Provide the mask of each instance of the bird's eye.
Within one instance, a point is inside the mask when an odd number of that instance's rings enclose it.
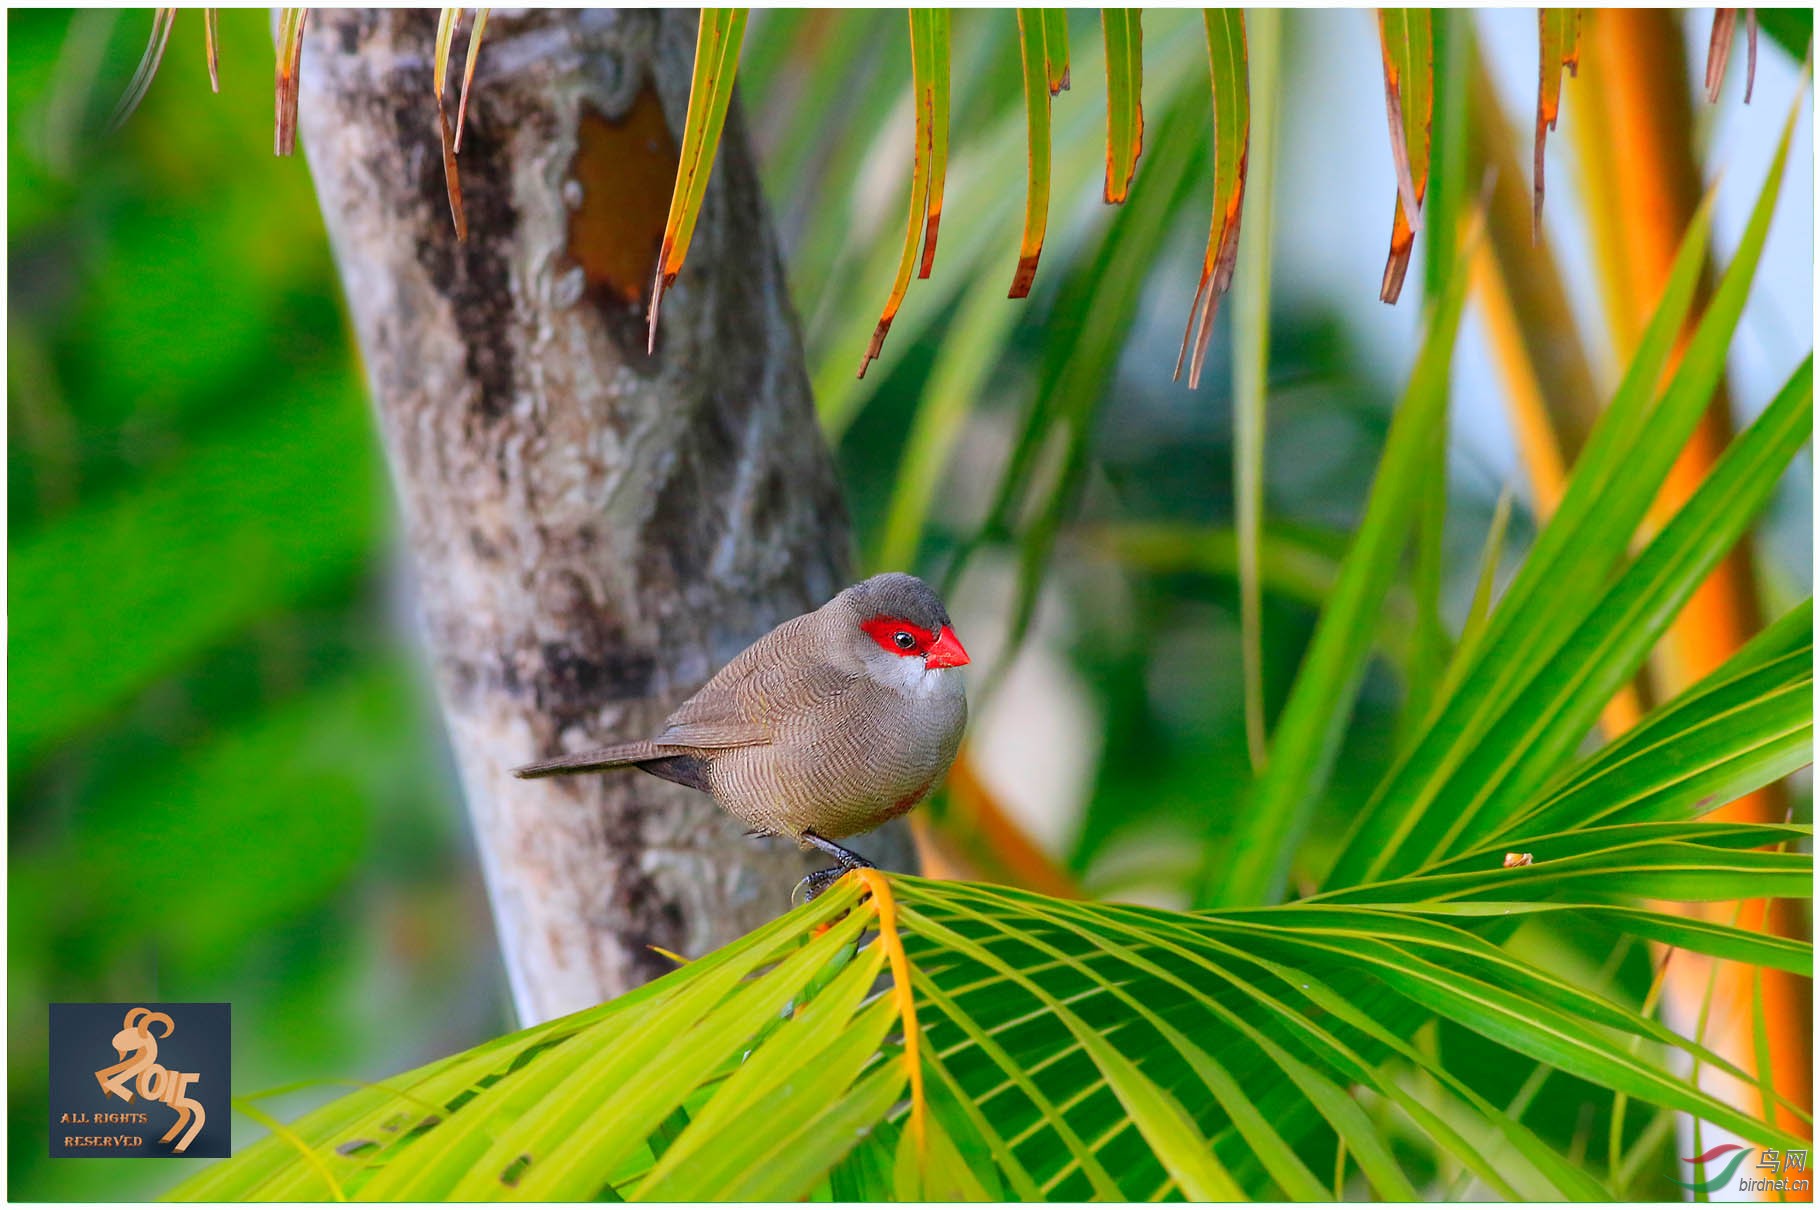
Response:
[[[900,650],[907,652],[912,650],[915,646],[915,639],[907,631],[898,631],[893,636],[893,641]]]

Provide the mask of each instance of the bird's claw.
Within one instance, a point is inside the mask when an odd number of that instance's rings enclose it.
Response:
[[[811,872],[797,883],[791,894],[791,903],[793,907],[811,902],[815,899],[837,880],[849,872],[849,868],[837,866]]]
[[[855,870],[876,868],[873,864],[858,854],[820,836],[812,831],[804,831],[799,838],[808,846],[817,849],[839,862],[837,866],[812,872],[801,880],[791,892],[791,906],[798,906],[798,895],[803,894],[802,903],[811,902],[845,874]]]

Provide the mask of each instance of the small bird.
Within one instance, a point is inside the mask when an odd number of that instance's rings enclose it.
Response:
[[[957,669],[970,662],[940,599],[925,582],[905,573],[884,573],[848,587],[820,608],[784,622],[744,650],[670,715],[656,737],[524,765],[513,774],[525,779],[630,766],[705,792],[756,836],[788,836],[806,849],[819,849],[840,864],[804,879],[810,900],[845,872],[872,864],[835,842],[905,813],[927,796],[955,759],[967,721],[967,704]]]

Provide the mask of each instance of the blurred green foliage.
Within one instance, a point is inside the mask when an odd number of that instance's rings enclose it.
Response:
[[[182,1161],[50,1163],[43,1135],[45,1003],[133,997],[234,1003],[236,1091],[383,1075],[502,1033],[510,1025],[486,905],[431,701],[411,653],[410,604],[391,533],[383,471],[305,162],[271,156],[271,34],[264,11],[222,12],[222,95],[209,96],[199,12],[183,11],[147,102],[118,135],[102,129],[143,48],[150,12],[9,12],[10,989],[9,1193],[22,1199],[147,1196],[186,1175]],[[755,13],[740,83],[863,556],[908,549],[912,568],[939,581],[969,543],[980,576],[1015,581],[1022,563],[1066,609],[1035,615],[1040,642],[1066,662],[1102,732],[1085,808],[1058,858],[1090,890],[1182,892],[1229,822],[1223,808],[1249,779],[1238,667],[1238,597],[1229,555],[1233,500],[1228,315],[1220,318],[1201,392],[1168,381],[1206,235],[1205,69],[1190,13],[1146,16],[1147,143],[1135,188],[1146,227],[1097,203],[1104,117],[1097,20],[1073,13],[1074,90],[1058,97],[1050,240],[1030,299],[1005,303],[1021,210],[1021,100],[1009,13],[955,14],[955,161],[934,279],[914,283],[882,360],[856,385],[857,348],[886,293],[907,197],[909,56],[901,12]],[[1277,294],[1271,325],[1263,659],[1267,717],[1275,718],[1385,438],[1390,397],[1339,304]],[[1370,670],[1296,878],[1320,869],[1394,752],[1403,693],[1391,662]],[[1498,482],[1466,453],[1452,467],[1443,596],[1456,620],[1470,596]],[[1559,964],[1640,998],[1651,974],[1644,948],[1586,929],[1557,943]],[[1603,1131],[1573,1079],[1543,1083],[1527,1119],[1552,1139]],[[1009,457],[1034,419],[1046,427],[1015,482],[1003,532],[979,527]],[[1528,1076],[1488,1056],[1480,1091],[1502,1104]],[[1163,537],[1140,559],[1104,536],[1136,523]],[[906,482],[923,490],[910,531],[889,528]],[[1307,22],[1289,21],[1283,77],[1293,83]],[[1511,523],[1507,563],[1526,547],[1534,527],[1520,510]],[[267,1107],[291,1118],[321,1087]]]
[[[389,555],[386,490],[357,367],[347,344],[332,264],[304,162],[271,156],[271,41],[263,11],[222,13],[222,96],[209,96],[199,12],[183,11],[145,106],[118,135],[104,134],[105,120],[142,50],[150,12],[9,12],[9,908],[9,1193],[23,1199],[147,1196],[194,1168],[183,1161],[48,1161],[44,1139],[46,1003],[58,1000],[230,1000],[235,1012],[235,1089],[242,1094],[296,1081],[372,1077],[508,1026],[486,908],[428,699],[409,660]],[[280,1103],[284,1109],[332,1094],[327,1086]]]

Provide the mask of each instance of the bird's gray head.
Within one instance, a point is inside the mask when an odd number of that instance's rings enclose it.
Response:
[[[932,633],[951,625],[949,616],[939,597],[927,583],[908,573],[890,572],[877,575],[849,587],[841,595],[855,611],[862,622],[877,618],[891,618],[901,620]]]
[[[968,656],[953,631],[948,613],[934,590],[921,580],[907,573],[883,573],[849,587],[836,598],[864,634],[879,648],[893,656],[917,660],[920,668],[936,669],[956,667],[968,663]]]

